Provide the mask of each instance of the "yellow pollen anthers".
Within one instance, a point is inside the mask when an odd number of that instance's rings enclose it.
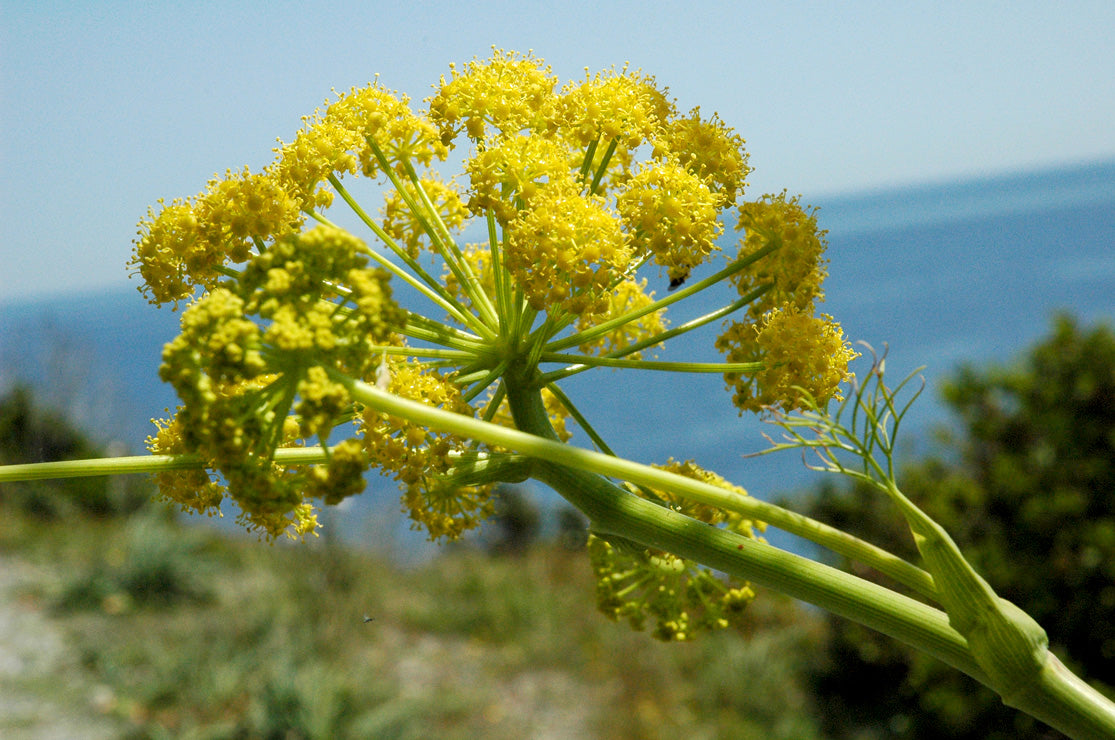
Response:
[[[365,409],[361,422],[365,449],[372,464],[376,465],[382,474],[393,476],[404,490],[403,505],[416,526],[425,528],[431,540],[442,538],[456,539],[466,530],[478,525],[492,513],[491,486],[449,486],[445,480],[453,465],[454,457],[467,449],[466,442],[455,435],[438,433],[404,419],[387,415],[369,408]],[[396,395],[459,414],[474,416],[474,410],[462,399],[459,388],[443,376],[414,362],[391,363],[388,390]]]
[[[359,164],[356,153],[367,145],[356,132],[348,130],[336,120],[324,120],[316,115],[303,118],[304,126],[297,133],[293,141],[274,150],[277,156],[267,170],[291,195],[298,203],[302,211],[308,213],[317,209],[329,208],[335,195],[324,184],[331,174],[356,174]]]
[[[667,97],[665,90],[659,90],[653,77],[629,71],[626,66],[621,71],[609,70],[590,76],[587,69],[583,82],[570,82],[563,88],[554,119],[557,127],[575,146],[583,148],[598,140],[604,146],[615,140],[619,148],[630,151],[651,140],[658,133],[662,123],[673,115],[674,107]]]
[[[486,148],[465,162],[465,169],[469,176],[471,196],[468,207],[474,214],[481,215],[490,209],[501,224],[505,225],[516,217],[520,210],[537,208],[535,198],[545,189],[552,186],[568,189],[575,187],[568,149],[560,141],[540,136],[514,136],[501,141],[497,145]]]
[[[440,129],[442,143],[449,144],[462,129],[474,142],[483,142],[490,138],[492,128],[499,137],[509,137],[539,127],[547,121],[554,101],[554,89],[558,81],[548,66],[543,66],[542,60],[493,48],[492,58],[481,61],[475,59],[465,65],[463,73],[451,64],[451,80],[442,77],[436,94],[428,99],[430,120]]]
[[[409,107],[409,99],[373,84],[363,88],[353,88],[328,107],[323,117],[325,124],[336,124],[340,130],[354,134],[357,142],[355,151],[363,176],[373,177],[384,169],[371,144],[378,147],[387,160],[387,164],[405,176],[405,162],[416,162],[428,167],[435,157],[443,161],[449,152],[435,127],[427,120],[414,114]]]
[[[743,138],[723,123],[715,113],[710,119],[701,119],[699,108],[695,108],[685,117],[674,119],[662,128],[654,143],[654,157],[661,159],[671,156],[687,170],[703,180],[720,198],[720,207],[731,206],[743,191],[750,168]]]
[[[506,267],[523,291],[528,303],[537,310],[561,310],[577,316],[603,314],[609,310],[609,294],[614,285],[620,281],[631,257],[628,235],[623,232],[618,219],[601,198],[581,196],[575,189],[551,186],[543,189],[536,197],[535,207],[524,211],[507,227],[510,233],[505,256]]]
[[[781,244],[777,249],[733,276],[732,280],[742,297],[760,286],[771,284],[773,288],[748,306],[748,316],[753,320],[758,320],[774,307],[789,304],[811,313],[815,302],[823,300],[822,283],[827,274],[826,263],[823,254],[826,247],[825,232],[818,227],[815,211],[801,208],[797,197],[788,200],[785,191],[778,196],[766,195],[758,201],[741,204],[737,229],[745,229],[746,233],[740,244],[739,257],[751,254],[773,242]]]
[[[253,175],[246,171],[235,174],[229,172],[224,179],[212,178],[207,191],[190,200],[176,200],[157,214],[150,208],[147,218],[139,223],[139,234],[130,264],[136,266],[146,284],[144,291],[153,303],[176,302],[190,296],[196,286],[213,287],[219,276],[218,268],[227,262],[242,263],[251,257],[254,238],[266,240],[295,231],[304,221],[298,204],[275,179],[267,175]]]
[[[839,384],[849,379],[848,365],[857,355],[844,337],[840,326],[828,314],[816,318],[792,305],[771,310],[758,325],[733,321],[717,342],[717,348],[726,353],[728,362],[762,362],[765,368],[749,377],[732,372],[724,377],[735,391],[733,402],[742,411],[764,412],[768,407],[777,407],[786,412],[802,408],[803,390],[821,407],[832,398],[841,399]]]
[[[653,253],[655,263],[666,268],[671,281],[683,280],[693,268],[703,263],[711,252],[718,249],[715,241],[723,231],[718,209],[721,198],[712,192],[702,179],[673,161],[647,163],[626,184],[626,190],[617,196],[617,207],[634,238],[635,248]]]

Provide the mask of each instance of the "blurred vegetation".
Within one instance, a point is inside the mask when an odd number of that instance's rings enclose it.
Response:
[[[28,386],[15,386],[0,397],[0,464],[43,462],[107,456],[107,451],[70,423],[63,414],[36,405]],[[0,505],[16,508],[28,514],[45,519],[58,518],[73,513],[102,517],[130,513],[139,509],[150,498],[150,493],[139,476],[124,476],[113,478],[78,478],[62,481],[30,481],[4,484],[0,492]]]
[[[777,595],[763,593],[750,608],[750,620],[742,632],[716,635],[695,644],[664,644],[605,619],[594,610],[594,583],[583,547],[583,519],[567,510],[544,516],[520,489],[503,489],[498,516],[473,544],[454,547],[419,567],[401,568],[383,555],[344,547],[333,538],[270,545],[178,521],[163,503],[86,508],[79,501],[86,490],[106,501],[108,479],[90,478],[77,488],[64,484],[0,488],[0,557],[31,563],[41,576],[20,602],[37,604],[65,634],[98,711],[117,717],[131,738],[497,738],[818,738],[819,723],[802,678],[821,638],[819,619]],[[26,390],[0,399],[0,416],[7,460],[35,459],[100,452],[55,415],[35,409]]]
[[[1073,670],[1110,695],[1115,695],[1115,461],[1115,333],[1105,324],[1084,329],[1068,316],[1058,316],[1050,334],[1010,367],[961,368],[945,384],[944,400],[960,421],[960,432],[941,436],[941,453],[905,465],[898,479],[905,493],[950,532],[968,558],[1002,596],[1018,604],[1044,625],[1053,649]],[[960,674],[855,625],[833,619],[824,661],[812,679],[828,732],[835,738],[976,740],[1057,738],[1063,736],[1003,705],[997,696]],[[897,513],[872,490],[828,486],[810,499],[807,513],[865,537],[909,558],[917,555]]]

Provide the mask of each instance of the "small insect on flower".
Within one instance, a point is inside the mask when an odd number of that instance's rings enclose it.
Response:
[[[685,267],[685,273],[671,276],[668,286],[668,291],[673,291],[684,284],[690,275],[688,267]]]
[[[388,391],[391,380],[391,372],[387,362],[386,353],[384,353],[379,364],[376,369],[375,376],[375,385],[377,389],[384,391]]]

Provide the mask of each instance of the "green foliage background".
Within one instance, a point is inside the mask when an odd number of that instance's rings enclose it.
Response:
[[[905,464],[898,480],[905,493],[950,532],[968,558],[1002,596],[1018,604],[1047,629],[1053,650],[1074,670],[1111,695],[1115,686],[1115,511],[1115,336],[1109,326],[1081,327],[1069,316],[1058,316],[1049,335],[1010,366],[981,368],[963,367],[944,386],[944,400],[960,421],[960,431],[943,436],[939,454]],[[962,675],[854,625],[833,619],[825,659],[812,678],[827,732],[837,738],[988,739],[1061,737],[1057,733],[1003,705],[998,697]],[[917,553],[896,511],[875,492],[861,487],[839,488],[830,484],[808,499],[807,513],[913,559]]]

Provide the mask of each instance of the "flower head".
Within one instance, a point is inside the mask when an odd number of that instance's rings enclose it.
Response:
[[[844,337],[840,326],[828,314],[817,318],[791,305],[774,309],[764,316],[760,325],[733,321],[717,342],[718,348],[725,352],[729,362],[761,362],[764,369],[751,376],[734,373],[726,374],[726,381],[736,391],[732,402],[743,411],[761,412],[768,407],[780,407],[784,412],[802,408],[803,394],[807,394],[821,406],[832,398],[841,398],[839,384],[849,378],[848,365],[857,355]]]
[[[671,281],[682,281],[693,268],[703,263],[711,252],[719,248],[714,243],[723,230],[718,211],[719,198],[700,177],[688,171],[676,161],[647,163],[626,184],[626,189],[617,197],[617,206],[633,238],[636,249],[650,251],[656,264],[666,267]]]
[[[490,137],[492,128],[499,137],[511,137],[538,127],[544,122],[554,99],[556,80],[549,67],[529,55],[525,57],[495,49],[491,58],[483,61],[474,59],[460,72],[451,64],[451,78],[447,82],[443,76],[435,95],[429,99],[429,118],[440,130],[442,143],[449,144],[463,128],[471,140],[485,143]]]
[[[628,235],[623,232],[619,219],[606,206],[601,198],[581,195],[576,189],[550,185],[540,190],[532,208],[523,211],[508,227],[509,237],[506,250],[506,268],[522,289],[528,303],[536,310],[559,309],[575,315],[607,313],[609,306],[608,294],[621,279],[631,256]]]
[[[695,108],[685,117],[675,118],[662,128],[654,142],[654,154],[656,158],[672,157],[688,171],[701,179],[719,198],[722,207],[732,205],[744,189],[750,169],[743,138],[722,122],[716,114],[707,120],[700,117],[700,108]]]
[[[758,201],[741,204],[737,229],[746,230],[740,245],[739,257],[755,253],[773,243],[779,247],[735,275],[733,281],[740,295],[744,296],[763,286],[772,286],[760,299],[749,304],[748,315],[756,321],[773,308],[786,304],[811,312],[815,302],[823,299],[822,283],[828,272],[823,255],[826,245],[824,238],[826,232],[818,228],[815,211],[801,208],[798,198],[787,199],[784,192],[778,196],[766,195]]]
[[[436,129],[428,120],[413,113],[409,106],[409,99],[373,84],[363,88],[352,88],[347,94],[343,94],[326,109],[323,119],[326,126],[335,124],[339,130],[353,135],[355,151],[363,176],[372,177],[389,166],[405,172],[406,164],[413,161],[429,167],[434,158],[443,159],[449,154]]]
[[[220,274],[219,268],[228,262],[241,263],[249,259],[256,238],[263,240],[291,233],[300,226],[303,218],[296,203],[273,177],[266,175],[251,175],[247,171],[211,180],[207,192],[189,200],[177,200],[156,214],[150,209],[147,218],[140,222],[139,235],[131,261],[146,282],[145,291],[154,303],[176,302],[188,297],[197,286],[209,288],[215,284]]]
[[[741,309],[739,300],[667,330],[666,308],[729,277],[749,302],[746,321],[731,324],[719,343],[730,361],[763,368],[746,376],[728,373],[740,408],[793,407],[800,393],[831,397],[851,355],[836,324],[812,314],[824,275],[823,236],[813,215],[782,195],[739,205],[749,168],[743,140],[714,115],[681,115],[656,80],[638,71],[610,69],[561,86],[540,59],[495,50],[490,58],[451,68],[422,111],[412,110],[408,98],[376,83],[342,93],[310,116],[261,173],[230,172],[194,198],[173,201],[142,221],[133,260],[155,302],[194,298],[181,318],[181,334],[164,349],[161,375],[178,393],[182,406],[152,439],[153,450],[199,458],[205,469],[159,477],[164,495],[189,509],[211,511],[227,496],[237,501],[245,524],[268,535],[315,530],[315,504],[333,505],[363,489],[363,474],[372,467],[398,482],[407,515],[433,539],[455,538],[493,513],[492,486],[522,479],[539,466],[522,455],[417,425],[398,409],[429,407],[521,428],[541,437],[569,440],[574,420],[601,450],[608,446],[558,385],[564,378],[599,366],[708,371],[708,363],[650,362],[641,352]],[[653,619],[659,638],[679,640],[732,623],[751,591],[670,554],[615,538],[592,545],[602,603],[612,616],[640,624]],[[664,270],[674,286],[717,251],[726,213],[738,206],[744,237],[733,265],[683,291],[656,300],[640,270]],[[752,536],[759,524],[661,491],[637,490],[659,505],[712,525]],[[361,207],[351,181],[371,177],[386,193],[378,218]],[[328,210],[335,202],[349,206],[373,246],[334,225]],[[463,176],[443,177],[433,170],[464,133]],[[690,463],[670,463],[670,469],[726,489],[728,483]],[[395,304],[387,276],[405,281],[406,311]]]
[[[574,145],[582,148],[598,141],[608,142],[615,141],[620,148],[630,151],[651,140],[675,109],[663,90],[659,89],[654,78],[637,72],[631,72],[625,67],[618,72],[613,69],[590,76],[587,70],[583,82],[570,83],[563,88],[554,119],[558,128]]]

